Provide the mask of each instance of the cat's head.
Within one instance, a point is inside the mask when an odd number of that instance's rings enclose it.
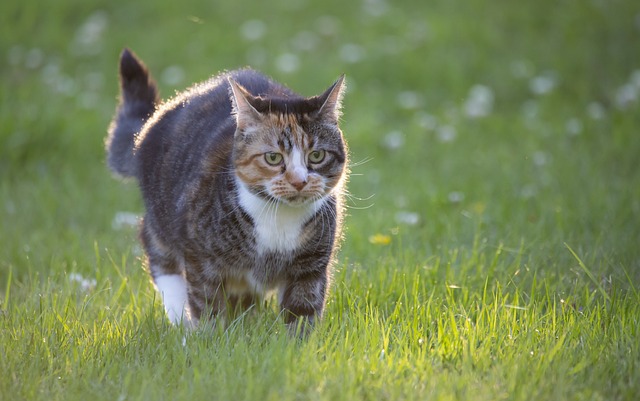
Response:
[[[293,206],[306,205],[327,195],[343,182],[347,157],[347,149],[338,123],[344,86],[344,75],[321,95],[308,98],[283,98],[258,97],[251,94],[230,77],[229,81],[237,126],[234,142],[234,164],[236,175],[251,193],[267,201],[275,200]]]

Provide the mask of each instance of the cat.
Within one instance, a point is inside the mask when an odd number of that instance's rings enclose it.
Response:
[[[332,266],[341,240],[344,209],[343,200],[348,173],[348,150],[339,123],[345,83],[343,75],[321,95],[305,98],[250,68],[222,73],[161,103],[156,84],[144,63],[129,49],[121,52],[119,71],[121,97],[105,141],[108,166],[116,175],[135,178],[141,190],[146,212],[141,222],[140,237],[146,256],[146,265],[171,322],[193,328],[203,319],[213,319],[238,309],[245,310],[276,291],[286,326],[290,332],[309,330],[322,316],[331,279]]]

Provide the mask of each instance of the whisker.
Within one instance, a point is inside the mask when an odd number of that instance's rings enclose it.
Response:
[[[361,198],[351,194],[352,193],[346,192],[342,192],[343,195],[351,200],[360,201],[367,201],[372,199],[376,196],[375,194],[369,195],[369,196],[365,198]]]
[[[356,167],[358,167],[369,162],[373,160],[373,157],[365,157],[365,158],[357,162],[350,162],[348,165],[349,168]]]

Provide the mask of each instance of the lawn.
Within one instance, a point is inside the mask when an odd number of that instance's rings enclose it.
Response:
[[[401,400],[636,400],[640,389],[640,4],[634,0],[412,1],[279,0],[249,3],[234,1],[9,1],[0,5],[0,400]],[[251,65],[305,95],[318,94],[344,72],[348,83],[342,127],[351,149],[350,199],[345,234],[323,323],[304,342],[288,338],[274,302],[228,324],[187,333],[169,324],[142,264],[135,219],[144,211],[135,183],[116,181],[106,169],[103,141],[117,98],[117,56],[125,45],[145,59],[166,97],[221,70]]]

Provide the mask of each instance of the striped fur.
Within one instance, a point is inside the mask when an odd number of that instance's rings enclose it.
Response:
[[[298,317],[310,323],[322,315],[331,275],[331,266],[339,243],[343,212],[343,193],[347,175],[347,149],[338,122],[344,85],[342,77],[320,96],[304,98],[252,70],[237,70],[220,75],[193,87],[164,103],[159,103],[156,87],[143,63],[126,49],[122,54],[120,68],[122,97],[106,141],[110,168],[119,175],[135,177],[141,189],[146,210],[141,230],[141,240],[147,256],[149,272],[162,296],[171,321],[195,324],[203,317],[216,316],[230,308],[246,308],[272,291],[277,291],[286,322],[294,327]],[[189,300],[183,311],[184,293]]]

